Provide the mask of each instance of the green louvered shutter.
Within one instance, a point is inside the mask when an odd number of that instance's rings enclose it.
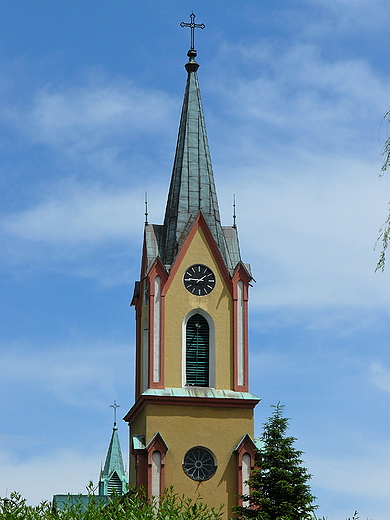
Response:
[[[207,320],[199,314],[195,314],[188,320],[186,330],[186,384],[190,386],[209,386],[209,326]]]
[[[108,482],[108,495],[116,494],[121,495],[122,493],[122,483],[116,471],[114,471],[114,472],[111,476]]]

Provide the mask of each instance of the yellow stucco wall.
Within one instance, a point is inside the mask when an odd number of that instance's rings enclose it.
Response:
[[[175,492],[195,499],[200,496],[204,502],[210,506],[218,507],[224,503],[224,520],[232,517],[231,507],[237,503],[237,465],[236,456],[233,451],[244,435],[249,434],[253,439],[253,409],[230,407],[208,407],[208,398],[204,397],[204,402],[196,405],[156,404],[148,404],[137,415],[130,426],[130,442],[133,435],[143,435],[147,445],[158,431],[168,446],[165,463],[165,485],[174,487]],[[164,297],[164,314],[161,322],[164,339],[164,387],[169,388],[182,388],[184,380],[185,335],[184,322],[190,312],[199,309],[208,314],[213,323],[214,335],[210,329],[210,358],[215,366],[210,371],[211,386],[217,389],[233,390],[233,300],[210,247],[201,228],[198,228],[188,248],[180,262],[174,266],[175,274],[170,276],[168,288]],[[204,446],[213,452],[217,461],[218,469],[212,478],[204,482],[197,482],[189,478],[181,468],[186,451],[197,446]],[[217,282],[210,294],[203,296],[195,296],[185,289],[183,279],[186,269],[194,264],[204,264],[213,270]],[[135,485],[135,461],[130,455],[130,485]],[[141,321],[143,329],[149,308],[143,304]],[[146,378],[142,388],[146,390]]]
[[[189,247],[165,296],[164,344],[165,352],[164,358],[165,382],[165,387],[183,387],[183,322],[188,313],[195,309],[201,309],[210,315],[214,323],[215,331],[215,389],[233,389],[233,304],[232,299],[210,248],[200,227],[196,233]],[[206,265],[212,269],[216,277],[216,285],[209,295],[202,296],[195,296],[185,289],[183,282],[183,277],[186,269],[190,266],[198,263]]]
[[[237,469],[236,455],[232,452],[246,432],[253,438],[253,409],[207,407],[205,402],[205,406],[155,405],[147,405],[137,417],[131,427],[130,436],[144,434],[148,443],[158,431],[168,446],[165,463],[165,483],[169,486],[174,486],[175,491],[195,499],[201,495],[203,502],[211,506],[218,507],[222,504],[226,505],[224,518],[229,518],[231,514],[231,506],[236,505],[237,485]],[[189,478],[184,472],[182,468],[183,459],[186,452],[196,446],[203,446],[211,450],[216,457],[218,468],[214,476],[206,482],[197,482]]]

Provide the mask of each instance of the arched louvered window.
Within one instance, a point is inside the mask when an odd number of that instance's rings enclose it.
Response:
[[[209,340],[210,334],[209,325],[206,319],[199,314],[195,314],[188,319],[186,330],[186,385],[191,386],[209,386]]]
[[[108,495],[117,494],[121,495],[122,493],[122,483],[116,471],[114,471],[110,478],[108,482]]]

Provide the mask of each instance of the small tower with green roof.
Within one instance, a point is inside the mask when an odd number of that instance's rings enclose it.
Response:
[[[118,433],[118,429],[116,425],[116,408],[119,407],[114,400],[114,405],[110,406],[114,408],[114,424],[111,438],[104,466],[100,474],[99,487],[99,495],[123,494],[127,491],[128,479],[124,467],[120,444]]]
[[[98,488],[98,495],[94,495],[95,489],[91,483],[93,490],[88,488],[89,493],[93,494],[57,494],[53,496],[53,508],[58,511],[73,505],[80,506],[83,511],[88,505],[92,496],[94,501],[103,506],[108,503],[108,496],[115,494],[121,495],[127,492],[128,484],[128,477],[125,471],[116,422],[116,409],[120,406],[115,403],[110,407],[114,408],[114,424],[110,442],[104,466],[100,472],[100,476]]]

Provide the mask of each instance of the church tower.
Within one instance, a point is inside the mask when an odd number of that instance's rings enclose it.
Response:
[[[99,495],[110,495],[114,494],[121,495],[126,493],[128,488],[128,479],[124,467],[117,427],[116,422],[116,410],[119,406],[114,400],[114,405],[110,405],[114,410],[114,422],[113,429],[104,465],[100,473],[99,486]]]
[[[224,505],[224,518],[231,517],[231,507],[238,504],[237,495],[247,491],[246,482],[255,457],[253,411],[259,399],[248,391],[248,289],[251,279],[250,267],[241,260],[236,226],[221,226],[219,210],[197,75],[198,65],[195,59],[197,55],[192,43],[185,68],[188,73],[174,162],[163,225],[145,223],[140,281],[136,282],[133,300],[136,314],[136,366],[135,403],[125,417],[130,427],[130,486],[144,486],[149,497],[161,495],[166,487],[173,486],[175,491],[195,499],[199,497],[210,506]],[[191,14],[191,32],[196,25]]]

